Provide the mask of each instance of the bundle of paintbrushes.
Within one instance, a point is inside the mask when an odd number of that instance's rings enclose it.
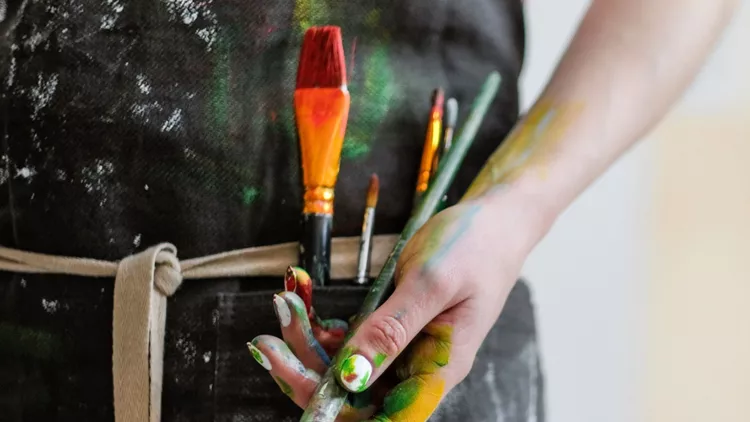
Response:
[[[450,98],[444,105],[444,95],[443,90],[439,88],[433,93],[432,106],[429,117],[424,147],[418,175],[414,203],[415,210],[429,186],[434,180],[440,160],[446,155],[452,144],[455,127],[457,122],[458,104],[454,98]],[[442,210],[447,200],[447,196],[443,196],[438,211]]]
[[[482,121],[488,110],[499,88],[500,78],[499,73],[493,72],[484,84],[456,141],[451,147],[441,161],[432,183],[428,187],[415,211],[400,236],[392,252],[371,288],[358,315],[354,325],[371,315],[383,301],[390,290],[397,262],[407,242],[416,232],[435,212],[447,191],[478,131]],[[336,381],[333,369],[341,360],[342,356],[339,352],[314,393],[300,421],[307,422],[334,422],[346,401],[347,393]]]
[[[300,242],[300,266],[308,272],[316,285],[328,284],[330,273],[331,236],[333,219],[334,189],[338,177],[341,154],[350,106],[350,98],[347,88],[345,60],[340,27],[328,26],[323,27],[313,27],[306,31],[300,55],[294,98],[295,114],[299,140],[304,193],[304,203],[302,219],[302,236]]]

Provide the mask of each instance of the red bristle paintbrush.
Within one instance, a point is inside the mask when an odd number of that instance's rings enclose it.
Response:
[[[346,84],[346,69],[341,30],[337,26],[311,27],[305,34],[300,56],[294,99],[295,111],[299,140],[304,190],[303,227],[300,245],[300,266],[308,272],[316,285],[326,285],[330,276],[330,256],[334,193],[340,165],[340,157],[350,106],[350,98]]]

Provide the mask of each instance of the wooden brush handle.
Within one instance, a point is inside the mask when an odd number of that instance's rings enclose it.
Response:
[[[311,277],[315,286],[324,286],[330,282],[331,237],[333,220],[332,214],[303,214],[302,219],[302,235],[300,241],[299,265],[306,270]]]

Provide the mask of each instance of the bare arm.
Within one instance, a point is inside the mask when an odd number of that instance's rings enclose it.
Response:
[[[500,185],[507,186],[529,199],[548,224],[616,159],[656,124],[690,84],[739,5],[740,0],[594,0],[588,12],[550,82],[525,119],[519,123],[504,144],[492,155],[464,199],[483,198],[491,200],[493,188]]]

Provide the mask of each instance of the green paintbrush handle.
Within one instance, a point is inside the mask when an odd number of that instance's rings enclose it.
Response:
[[[480,127],[487,112],[498,91],[501,80],[499,73],[494,72],[489,75],[473,105],[468,118],[456,140],[437,170],[436,175],[401,234],[398,241],[368,293],[356,318],[356,322],[361,322],[376,310],[383,301],[391,285],[399,257],[409,239],[432,217],[453,180]],[[346,401],[347,393],[338,383],[333,370],[342,357],[337,354],[312,397],[300,422],[334,422]]]

